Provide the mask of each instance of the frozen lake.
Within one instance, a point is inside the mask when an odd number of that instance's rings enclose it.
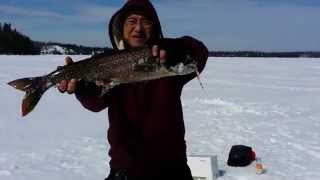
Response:
[[[218,155],[219,168],[222,173],[218,179],[225,180],[316,180],[320,179],[320,59],[307,59],[303,58],[289,59],[267,58],[210,58],[201,78],[206,89],[202,90],[197,80],[191,81],[184,89],[182,98],[187,135],[188,155]],[[47,73],[63,63],[64,56],[48,56],[0,56],[0,180],[60,180],[65,179],[76,180],[84,180],[103,179],[108,172],[108,144],[106,138],[106,131],[108,127],[107,116],[107,110],[97,113],[90,112],[81,107],[80,103],[72,96],[59,94],[56,89],[50,89],[42,98],[35,110],[23,119],[20,115],[20,107],[23,94],[7,85],[8,81],[23,77],[42,75]],[[244,168],[232,168],[225,165],[231,145],[242,144],[251,146],[262,159],[266,172],[261,175],[255,175],[254,164]],[[73,56],[76,61],[86,56]]]

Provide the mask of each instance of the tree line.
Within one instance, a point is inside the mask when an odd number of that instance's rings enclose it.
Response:
[[[45,49],[55,45],[59,46],[65,49],[65,54],[91,54],[97,52],[102,52],[110,49],[111,48],[89,47],[81,46],[73,44],[69,44],[54,42],[41,42],[32,40],[27,36],[19,32],[12,27],[10,23],[0,23],[0,54],[4,54],[13,55],[13,54],[20,55],[34,55],[43,54],[42,50],[46,50]],[[58,51],[54,51],[49,54],[63,54]]]
[[[307,51],[285,52],[268,52],[250,51],[211,51],[209,54],[209,56],[214,57],[270,57],[289,58],[306,57],[315,58],[320,58],[320,52],[311,51]]]
[[[112,49],[105,47],[106,48],[98,47],[88,47],[80,45],[64,43],[54,42],[35,42],[36,46],[41,47],[41,54],[46,54],[48,49],[52,49],[53,46],[58,46],[64,48],[65,52],[64,53],[70,55],[88,54],[92,54],[107,51]],[[57,50],[52,50],[48,53],[53,54],[55,54],[58,55],[63,53],[61,52]]]
[[[17,29],[12,28],[10,23],[0,23],[0,54],[12,54],[25,55],[30,54],[34,55],[35,54],[42,54],[41,49],[45,49],[53,45],[57,45],[62,47],[66,49],[66,54],[91,54],[94,52],[110,51],[110,48],[90,47],[81,46],[73,44],[68,44],[53,42],[36,42],[31,40],[28,36],[24,35],[16,30]],[[217,57],[316,57],[320,58],[320,52],[268,52],[246,51],[211,51],[208,56]],[[57,54],[61,54],[61,52],[58,51],[50,53]]]
[[[19,32],[15,29],[11,27],[11,24],[7,23],[1,23],[0,21],[0,54],[16,54],[20,55],[35,54],[39,54],[40,52],[40,48],[36,46],[35,45],[33,41],[27,36]]]

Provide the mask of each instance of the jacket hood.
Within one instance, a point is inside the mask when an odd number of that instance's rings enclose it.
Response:
[[[124,21],[127,16],[128,15],[133,12],[138,13],[140,13],[151,19],[154,23],[154,41],[163,37],[163,36],[159,19],[155,9],[149,0],[128,0],[121,9],[116,12],[112,17],[109,24],[109,37],[111,42],[114,49],[121,50],[125,48],[124,43],[122,37],[123,25]]]

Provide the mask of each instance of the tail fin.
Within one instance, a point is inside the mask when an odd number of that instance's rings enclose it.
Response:
[[[22,116],[26,116],[28,113],[32,111],[39,101],[43,94],[49,87],[47,86],[47,82],[46,78],[42,77],[33,77],[31,78],[23,78],[12,81],[8,83],[11,86],[19,90],[26,92],[22,102]]]

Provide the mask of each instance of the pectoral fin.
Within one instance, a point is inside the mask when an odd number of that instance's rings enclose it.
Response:
[[[110,90],[111,89],[116,86],[120,84],[120,81],[119,80],[114,78],[115,79],[107,80],[97,80],[96,83],[97,85],[102,87],[101,96],[102,96],[109,92]]]

